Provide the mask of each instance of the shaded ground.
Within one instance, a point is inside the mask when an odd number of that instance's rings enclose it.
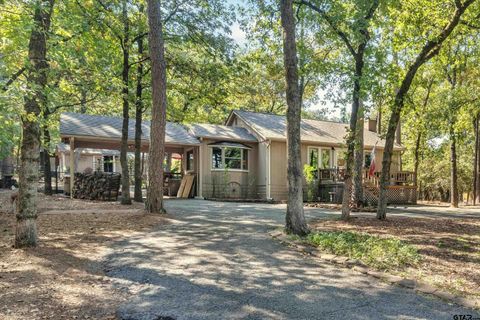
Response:
[[[21,250],[12,248],[15,217],[10,213],[0,212],[0,319],[114,319],[115,308],[124,300],[128,298],[126,294],[112,288],[110,279],[105,276],[100,260],[108,253],[111,242],[126,236],[134,236],[140,231],[165,222],[163,217],[143,214],[139,203],[128,209],[115,203],[103,203],[72,200],[58,196],[46,198],[40,194],[38,222],[40,243],[37,249]],[[0,201],[3,210],[8,209],[9,192],[0,192]]]
[[[121,290],[135,296],[119,307],[118,315],[123,319],[158,319],[163,316],[179,320],[188,319],[452,319],[454,314],[472,314],[478,317],[478,313],[442,301],[429,296],[421,296],[410,290],[386,284],[365,275],[329,264],[319,263],[300,253],[270,239],[268,231],[283,225],[285,205],[223,203],[193,200],[187,201],[167,201],[167,209],[175,213],[175,220],[170,224],[157,227],[153,231],[130,237],[116,243],[114,249],[105,262],[107,273]],[[338,213],[308,208],[306,212],[309,219],[330,216],[338,216]]]
[[[391,286],[356,272],[317,262],[270,239],[266,232],[283,225],[285,205],[223,203],[194,200],[167,200],[167,208],[173,215],[164,217],[143,214],[141,203],[128,207],[113,203],[72,200],[58,196],[46,198],[40,195],[39,212],[40,247],[34,250],[17,250],[12,248],[14,216],[4,211],[10,211],[9,192],[0,192],[0,319],[115,319],[117,315],[124,319],[156,319],[160,316],[170,316],[176,319],[319,319],[327,318],[350,319],[452,319],[454,314],[474,314],[472,311],[431,298],[418,295],[409,290]],[[339,216],[337,211],[314,208],[306,208],[308,220]],[[395,215],[421,215],[422,213],[396,212]]]
[[[413,278],[421,279],[451,293],[474,299],[480,299],[480,218],[457,218],[453,219],[441,218],[415,218],[391,216],[385,221],[380,221],[372,217],[355,217],[347,222],[321,219],[311,224],[312,228],[319,231],[332,231],[343,230],[354,231],[383,236],[394,236],[401,239],[417,248],[422,257],[422,261],[419,266],[394,272]]]

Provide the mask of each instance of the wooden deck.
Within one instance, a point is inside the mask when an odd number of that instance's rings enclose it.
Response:
[[[413,172],[407,171],[400,171],[391,174],[387,191],[388,204],[416,204],[417,198],[417,187],[414,183],[414,176]],[[345,171],[344,169],[330,168],[332,169],[319,169],[317,174],[318,178],[318,200],[322,202],[331,203],[342,203]],[[375,206],[378,202],[380,179],[381,172],[377,172],[372,176],[368,175],[368,170],[364,170],[363,175],[364,199],[367,205]]]

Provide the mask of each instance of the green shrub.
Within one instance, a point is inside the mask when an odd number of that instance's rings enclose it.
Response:
[[[316,168],[307,164],[305,164],[303,170],[304,175],[306,183],[307,191],[307,201],[314,201],[315,199],[316,189],[315,176]]]
[[[381,269],[393,269],[416,264],[420,261],[420,256],[414,247],[396,238],[383,238],[363,233],[349,232],[315,232],[308,235],[304,240],[309,243],[333,254],[347,256],[350,258],[359,260],[370,266]]]

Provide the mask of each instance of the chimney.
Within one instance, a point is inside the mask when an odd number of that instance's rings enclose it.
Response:
[[[373,132],[377,132],[377,121],[376,119],[366,118],[364,124],[364,128],[368,130],[369,131]]]

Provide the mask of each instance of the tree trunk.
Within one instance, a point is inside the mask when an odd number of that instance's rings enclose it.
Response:
[[[281,0],[281,18],[283,29],[283,41],[286,87],[286,98],[288,107],[287,112],[287,139],[288,161],[287,173],[288,179],[288,194],[286,218],[286,232],[298,235],[305,235],[309,233],[303,210],[303,181],[301,163],[301,156],[300,133],[301,111],[300,91],[298,81],[297,58],[295,35],[295,24],[292,0]]]
[[[468,0],[463,3],[459,2],[455,2],[457,7],[453,16],[449,22],[437,37],[431,38],[435,40],[427,41],[413,63],[408,69],[399,89],[396,94],[392,110],[387,129],[386,140],[382,165],[382,171],[380,181],[379,199],[376,218],[381,219],[386,219],[387,199],[387,194],[386,189],[389,183],[390,175],[390,168],[396,130],[400,119],[400,115],[404,104],[404,100],[410,88],[412,82],[419,68],[426,62],[437,55],[443,42],[447,39],[458,24],[462,15],[465,11],[475,0]]]
[[[38,242],[36,221],[37,215],[37,209],[36,204],[39,162],[40,146],[40,126],[39,124],[41,111],[44,106],[46,97],[44,91],[47,84],[47,75],[49,67],[46,56],[47,52],[47,36],[50,24],[54,1],[49,0],[47,1],[36,1],[34,12],[34,25],[30,36],[28,57],[30,61],[27,72],[27,87],[28,91],[24,99],[25,100],[24,109],[26,115],[22,117],[22,132],[23,138],[21,148],[21,160],[19,174],[19,184],[18,207],[15,240],[15,247],[32,247],[36,246]]]
[[[474,162],[474,185],[473,200],[474,206],[476,203],[480,203],[480,114],[478,114],[474,122],[475,138],[475,157]]]
[[[347,157],[344,184],[344,192],[342,202],[342,209],[341,220],[348,220],[350,216],[350,202],[352,198],[352,173],[354,165],[355,142],[357,126],[358,114],[360,106],[360,98],[361,80],[363,72],[364,61],[363,58],[363,52],[359,52],[355,58],[355,74],[353,95],[352,108],[349,131],[347,139]]]
[[[166,116],[167,103],[166,88],[167,84],[166,77],[166,64],[164,54],[164,45],[160,4],[160,0],[148,0],[148,20],[150,32],[149,33],[149,46],[152,77],[152,114],[150,144],[150,151],[148,159],[148,165],[149,185],[147,191],[147,199],[146,208],[149,212],[156,213],[164,213],[163,200],[163,164],[165,149],[164,143],[165,141]]]
[[[356,138],[354,160],[354,182],[353,201],[354,205],[358,208],[363,207],[364,198],[363,195],[363,181],[364,147],[364,122],[365,120],[364,115],[365,111],[363,106],[360,102],[360,106],[358,114],[356,129]]]
[[[378,205],[376,217],[381,220],[386,218],[387,199],[387,195],[386,191],[390,181],[390,170],[393,148],[395,136],[396,129],[400,118],[400,110],[402,109],[404,102],[403,100],[408,90],[407,90],[399,95],[397,95],[392,113],[388,124],[386,138],[384,153],[382,163],[382,171],[380,180]]]
[[[123,85],[122,89],[123,111],[123,117],[122,132],[121,145],[120,160],[122,172],[122,185],[121,204],[127,205],[131,204],[130,191],[130,181],[127,155],[128,149],[129,113],[129,26],[127,2],[128,1],[124,0],[122,9],[123,13],[124,32],[122,45],[123,57],[123,64],[122,77]]]
[[[135,148],[134,171],[134,178],[135,182],[134,193],[134,201],[139,202],[143,202],[142,189],[142,183],[141,160],[141,147],[142,125],[143,106],[142,97],[142,90],[143,68],[143,62],[139,62],[137,68],[136,104],[135,123]],[[143,37],[141,37],[137,40],[139,60],[143,58]]]
[[[48,127],[49,126],[45,124],[43,128],[43,141],[44,169],[44,194],[47,195],[52,195],[52,179],[51,172],[50,153],[49,149],[51,137],[50,139],[50,133]],[[47,113],[44,114],[44,118],[46,121],[46,117]]]
[[[451,162],[451,187],[450,191],[451,197],[451,206],[458,209],[459,201],[458,186],[457,179],[458,181],[457,170],[457,164],[456,141],[456,134],[454,130],[453,123],[450,126],[451,152],[450,158]]]
[[[413,182],[414,186],[417,186],[418,184],[418,171],[420,160],[420,149],[421,137],[422,135],[420,131],[419,131],[417,136],[414,153],[414,171]]]
[[[382,135],[382,107],[380,104],[379,107],[377,117],[377,131],[378,135]]]

